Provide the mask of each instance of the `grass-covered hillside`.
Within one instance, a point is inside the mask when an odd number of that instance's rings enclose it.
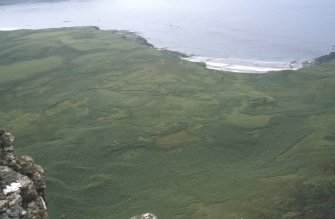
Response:
[[[139,213],[154,212],[161,219],[247,219],[286,218],[317,219],[334,218],[335,211],[335,61],[297,71],[287,71],[261,75],[228,73],[205,69],[202,65],[183,61],[169,52],[156,50],[145,45],[124,39],[121,35],[92,28],[69,28],[35,31],[0,32],[0,126],[16,135],[16,150],[21,154],[31,155],[45,168],[47,175],[47,194],[51,219],[61,218],[74,219],[126,219]]]

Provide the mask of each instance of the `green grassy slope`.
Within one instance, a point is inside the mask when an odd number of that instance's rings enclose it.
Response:
[[[335,213],[333,209],[335,193],[335,61],[302,70],[273,73],[262,75],[235,74],[208,70],[197,64],[184,61],[166,52],[157,50],[131,41],[124,40],[120,35],[91,28],[69,28],[37,31],[26,31],[0,32],[0,124],[16,136],[16,146],[18,153],[32,155],[38,163],[42,164],[47,173],[49,211],[51,218],[89,219],[125,218],[148,211],[158,214],[160,219],[173,219],[288,218],[331,218]]]

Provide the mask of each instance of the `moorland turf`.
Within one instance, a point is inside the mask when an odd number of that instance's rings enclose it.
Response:
[[[89,27],[84,27],[32,31],[27,30],[0,32],[0,125],[15,134],[17,153],[30,155],[45,168],[47,175],[49,213],[51,218],[90,219],[120,219],[146,212],[154,212],[162,219],[177,219],[284,218],[302,218],[306,219],[329,218],[335,214],[335,97],[335,60],[329,60],[323,64],[295,71],[287,71],[257,75],[253,74],[239,74],[205,69],[202,65],[185,61],[166,51],[160,51],[142,44],[123,39],[122,35]]]

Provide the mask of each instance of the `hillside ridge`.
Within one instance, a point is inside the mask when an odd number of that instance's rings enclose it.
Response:
[[[161,219],[191,219],[278,218],[303,219],[330,218],[334,215],[335,179],[334,157],[335,153],[335,60],[294,71],[273,72],[261,75],[224,72],[207,69],[203,66],[180,59],[175,55],[143,44],[110,31],[99,31],[92,27],[70,28],[0,32],[0,116],[1,126],[16,134],[17,154],[29,154],[47,170],[48,215],[52,218],[91,219],[129,218],[147,212],[153,212]]]

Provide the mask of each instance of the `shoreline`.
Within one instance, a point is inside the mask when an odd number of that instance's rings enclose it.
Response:
[[[301,62],[293,61],[289,63],[288,62],[268,61],[245,59],[229,58],[211,57],[191,55],[186,54],[182,52],[166,49],[168,48],[160,48],[156,47],[152,44],[144,37],[138,32],[131,31],[127,30],[114,30],[102,29],[97,26],[74,26],[72,27],[57,27],[53,28],[33,29],[0,27],[0,31],[33,30],[57,29],[64,28],[74,28],[78,27],[82,28],[89,27],[93,28],[99,31],[108,31],[114,34],[118,34],[123,38],[127,40],[133,41],[141,44],[176,56],[183,60],[191,62],[198,63],[208,69],[226,72],[246,74],[264,74],[274,72],[278,72],[288,70],[293,71],[314,66],[335,59],[335,50],[325,55]]]
[[[232,72],[237,73],[263,74],[266,73],[279,71],[290,70],[297,70],[303,67],[302,63],[294,62],[289,63],[272,61],[263,61],[243,59],[225,58],[207,57],[195,56],[191,56],[193,57],[183,58],[183,59],[191,62],[202,63],[206,68],[215,70]]]

